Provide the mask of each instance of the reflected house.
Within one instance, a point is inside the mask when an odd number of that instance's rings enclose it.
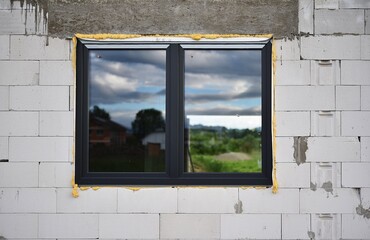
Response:
[[[90,115],[90,122],[89,135],[90,147],[93,147],[97,145],[101,146],[112,147],[116,148],[121,147],[126,143],[127,135],[127,128],[111,120],[98,117]]]
[[[163,129],[159,129],[149,134],[142,139],[142,144],[146,147],[148,156],[159,156],[164,153],[165,147],[165,132]]]

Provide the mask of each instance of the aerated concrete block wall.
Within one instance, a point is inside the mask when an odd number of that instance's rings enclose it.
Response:
[[[0,238],[15,239],[261,239],[370,239],[370,0],[350,0],[218,1],[214,0],[116,1],[85,0],[81,1],[0,1]],[[72,197],[74,133],[74,83],[71,59],[71,37],[75,32],[90,33],[246,33],[250,34],[271,33],[276,36],[276,83],[275,92],[277,174],[279,189],[277,194],[273,194],[270,188],[260,189],[231,187],[211,188],[181,188],[165,187],[136,190],[114,187],[82,191],[77,199]]]

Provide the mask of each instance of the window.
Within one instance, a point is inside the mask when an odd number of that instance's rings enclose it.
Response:
[[[76,183],[83,185],[88,184],[103,185],[272,185],[271,88],[271,41],[206,41],[194,42],[92,41],[79,39],[77,43],[76,128]]]

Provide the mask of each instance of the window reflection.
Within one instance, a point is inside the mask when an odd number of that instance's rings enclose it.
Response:
[[[261,167],[261,65],[261,51],[233,50],[186,50],[185,55],[185,145],[184,167],[187,172],[261,172]]]
[[[90,108],[89,115],[89,172],[165,172],[165,83],[166,79],[165,68],[166,55],[164,50],[92,50],[89,56],[89,86],[90,90],[89,103]]]

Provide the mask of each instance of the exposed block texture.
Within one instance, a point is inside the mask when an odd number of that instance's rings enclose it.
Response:
[[[300,213],[356,213],[356,208],[360,202],[359,195],[355,189],[351,189],[339,188],[330,190],[319,188],[315,190],[307,189],[300,189]]]
[[[271,189],[239,189],[239,196],[240,200],[243,204],[243,213],[299,213],[299,189],[279,189],[279,194],[273,194]]]
[[[294,155],[294,141],[293,137],[276,137],[276,161],[279,162],[284,162],[291,163],[295,162]]]
[[[99,220],[98,215],[92,214],[39,214],[39,238],[76,238],[92,238],[97,239],[99,236]]]
[[[315,0],[315,8],[318,9],[338,9],[339,5],[339,0]]]
[[[0,213],[56,213],[56,192],[54,188],[0,188]]]
[[[74,128],[73,130],[74,124],[74,113],[72,112],[40,112],[40,136],[73,136]]]
[[[366,10],[365,13],[365,34],[370,34],[370,10]],[[369,48],[368,46],[368,50],[370,50]],[[369,38],[369,36],[366,37]],[[370,53],[369,51],[368,54]]]
[[[23,14],[24,12],[21,10],[0,10],[0,22],[4,24],[0,24],[0,34],[24,34],[26,33],[25,20]]]
[[[69,111],[69,86],[34,86],[30,87],[20,86],[15,87],[10,87],[10,110],[49,110],[53,111],[58,110],[63,111],[61,110]]]
[[[57,161],[66,162],[70,160],[71,138],[65,137],[11,137],[9,140],[9,161],[28,161],[41,162],[39,161],[48,162],[48,161],[55,162]],[[19,151],[20,148],[23,151]]]
[[[38,214],[0,214],[0,232],[1,236],[5,239],[10,239],[14,238],[21,239],[31,238],[38,239]]]
[[[340,72],[339,61],[333,60],[322,60],[318,61],[311,61],[311,85],[339,85],[340,83]]]
[[[33,36],[11,35],[11,42],[10,59],[14,59],[35,60],[69,60],[69,41],[65,40],[43,36]]]
[[[342,113],[342,131],[341,129],[342,136],[370,136],[370,111],[345,111],[343,112]]]
[[[302,164],[298,165],[295,163],[277,163],[277,178],[279,186],[279,187],[284,188],[309,188],[310,186],[310,164]]]
[[[277,60],[300,60],[299,42],[300,41],[296,38],[292,40],[286,38],[284,39],[276,40],[275,43],[276,52],[276,56]]]
[[[38,136],[39,114],[36,112],[0,112],[0,136]]]
[[[41,162],[39,165],[39,187],[70,187],[71,185],[71,181],[74,170],[74,166],[70,163],[49,163]]]
[[[280,61],[277,63],[276,74],[276,85],[310,85],[310,61]]]
[[[340,127],[341,129],[340,120],[340,112],[330,111],[312,111],[311,114],[311,136],[340,136]]]
[[[0,49],[0,59],[9,59],[10,43],[10,36],[6,35],[0,35],[0,46],[3,46]]]
[[[370,110],[370,86],[361,86],[361,110]]]
[[[299,24],[298,29],[299,27],[299,32],[308,33],[313,33],[314,26],[313,19],[313,15],[314,1],[312,0],[299,0],[299,13],[298,11],[299,17]]]
[[[118,212],[123,213],[177,213],[177,208],[178,196],[176,188],[144,188],[137,191],[133,191],[129,189],[118,189]]]
[[[361,203],[363,208],[366,209],[370,209],[370,188],[361,188],[360,192],[361,194]]]
[[[360,110],[361,106],[361,91],[360,86],[336,86],[336,109],[339,110]]]
[[[357,1],[349,0],[339,0],[340,8],[350,8],[348,9],[357,8],[370,8],[370,2],[367,0],[355,0]]]
[[[308,110],[335,110],[335,90],[333,86],[276,86],[276,98],[275,96],[276,104],[275,106],[277,111],[293,111],[297,110],[301,111]]]
[[[69,188],[58,188],[57,191],[57,213],[112,213],[117,212],[117,189],[111,188],[104,188],[97,191],[90,189],[80,192],[78,199],[74,198],[71,193],[72,190]]]
[[[370,85],[370,78],[368,77],[370,74],[370,61],[342,61],[341,64],[341,84],[344,85]]]
[[[0,162],[0,187],[38,187],[38,163],[16,163],[4,162]]]
[[[221,230],[220,215],[218,214],[160,214],[160,234],[161,238],[168,239],[219,239]],[[238,216],[236,215],[229,215],[232,216]],[[222,216],[228,216],[227,214]]]
[[[72,85],[74,79],[72,67],[72,62],[70,61],[41,61],[40,64],[40,85]]]
[[[370,162],[364,163],[366,162],[362,163],[342,163],[342,183],[343,187],[350,187],[354,188],[363,187],[370,187]]]
[[[264,214],[260,215],[252,214],[243,214],[237,215],[233,214],[226,214],[221,216],[221,239],[280,239],[281,235],[281,216],[278,214]]]
[[[155,239],[159,239],[159,214],[115,214],[117,215],[109,214],[103,214],[99,216],[99,238],[104,239]]]
[[[235,213],[237,208],[235,206],[238,202],[238,188],[217,188],[201,189],[183,188],[179,188],[178,193],[178,212],[181,213]],[[217,199],[217,201],[213,200]]]
[[[315,239],[325,240],[330,239],[342,239],[341,236],[341,228],[342,224],[341,219],[341,215],[339,214],[312,214],[311,217],[311,222],[312,230],[311,230],[315,235]]]
[[[309,239],[308,234],[307,234],[310,230],[310,215],[308,214],[282,214],[282,239]]]
[[[334,188],[339,188],[342,186],[341,181],[341,163],[323,162],[319,163],[311,163],[311,189],[313,190],[319,188],[324,188],[329,191],[330,191]]]
[[[307,161],[316,162],[341,162],[360,161],[360,143],[357,137],[333,137],[329,138],[323,137],[310,137],[307,141],[308,149],[306,155]]]
[[[9,87],[5,86],[0,86],[0,111],[3,110],[9,110]]]
[[[356,34],[364,34],[364,10],[359,10],[354,10],[315,10],[315,34],[331,34],[340,33],[347,34],[345,33]]]
[[[301,37],[301,55],[303,59],[329,60],[342,59],[360,59],[361,54],[360,41],[360,36],[342,35],[344,36],[317,36]]]
[[[0,85],[34,85],[38,84],[39,80],[39,62],[35,61],[0,61],[0,73],[1,71]]]
[[[370,137],[361,137],[361,161],[364,162],[370,162]]]
[[[276,112],[276,123],[277,129],[276,136],[309,136],[310,134],[310,112]]]
[[[370,60],[370,36],[368,35],[362,35],[361,38],[361,59],[366,60]],[[367,28],[370,28],[370,21],[367,21],[366,24]],[[366,30],[368,31],[367,34],[370,34],[370,31]],[[367,11],[370,12],[370,10]],[[369,16],[369,13],[368,14]]]
[[[342,217],[342,237],[345,239],[368,239],[370,235],[370,221],[369,219],[359,215],[355,214],[343,214]]]

